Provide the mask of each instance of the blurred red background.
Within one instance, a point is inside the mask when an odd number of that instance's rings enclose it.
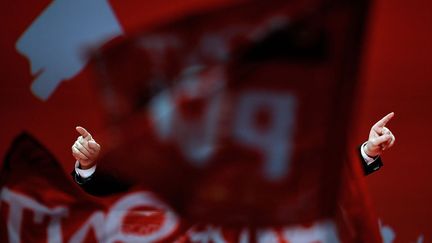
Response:
[[[352,130],[352,148],[365,140],[373,123],[389,112],[394,111],[397,115],[388,126],[395,133],[397,141],[395,146],[383,156],[385,165],[382,170],[366,178],[373,204],[383,224],[394,230],[396,242],[411,242],[423,237],[426,242],[432,239],[430,231],[432,214],[432,188],[428,180],[432,166],[429,162],[427,151],[431,146],[432,129],[429,125],[432,121],[432,115],[429,110],[432,104],[432,98],[429,94],[432,87],[432,46],[432,32],[429,26],[432,21],[432,2],[419,0],[405,1],[376,0],[372,3],[368,20],[361,70],[361,87],[359,91],[355,125]],[[72,171],[74,160],[69,149],[77,136],[74,127],[79,124],[91,130],[96,138],[102,138],[105,128],[101,103],[96,93],[96,88],[92,82],[91,70],[86,67],[68,80],[61,83],[49,99],[43,101],[37,98],[31,93],[30,88],[33,78],[30,72],[28,60],[16,51],[16,42],[32,22],[52,1],[8,1],[0,2],[1,20],[0,29],[3,34],[0,40],[1,60],[0,74],[2,86],[0,90],[0,109],[1,113],[0,134],[0,156],[4,155],[12,139],[23,130],[29,131],[45,144],[61,162],[66,172]],[[159,1],[148,5],[148,9],[138,9],[134,8],[140,1],[129,0],[126,4],[116,0],[111,0],[111,5],[125,33],[139,27],[150,25],[154,21],[167,21],[178,13],[187,14],[181,9],[204,8],[229,1],[171,1],[170,6],[162,9],[157,6],[166,5],[167,1]],[[49,52],[45,55],[56,55]]]
[[[414,241],[419,235],[424,234],[426,243],[432,239],[430,233],[432,211],[430,206],[432,199],[432,188],[428,178],[431,166],[428,153],[431,146],[432,129],[430,125],[432,121],[432,116],[429,108],[432,104],[432,97],[430,93],[432,86],[432,71],[429,67],[432,63],[432,33],[428,25],[432,20],[432,4],[426,1],[416,0],[411,2],[379,0],[372,5],[361,74],[362,86],[359,107],[355,141],[359,141],[366,138],[371,122],[389,111],[394,111],[396,116],[389,126],[396,135],[397,142],[395,146],[383,156],[386,165],[381,172],[366,179],[377,212],[384,224],[390,225],[396,233],[396,242],[403,242]]]

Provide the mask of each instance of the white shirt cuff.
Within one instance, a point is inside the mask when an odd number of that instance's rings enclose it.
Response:
[[[362,144],[361,147],[360,152],[361,150],[361,154],[363,158],[367,165],[368,165],[374,162],[378,157],[373,158],[368,156],[364,150],[364,148],[367,142],[366,142]]]
[[[76,161],[75,166],[75,171],[80,177],[85,179],[86,178],[90,177],[94,173],[96,169],[96,165],[95,165],[88,169],[79,169],[79,163],[80,162]]]

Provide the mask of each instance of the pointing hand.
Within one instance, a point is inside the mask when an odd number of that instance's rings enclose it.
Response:
[[[72,154],[77,161],[79,161],[81,169],[86,169],[90,168],[96,164],[96,160],[99,154],[100,150],[100,145],[94,140],[89,132],[83,127],[77,126],[76,130],[80,135],[75,142],[72,147]]]
[[[368,140],[365,147],[365,152],[368,156],[373,157],[380,155],[383,151],[393,146],[395,141],[395,137],[389,129],[385,125],[394,117],[394,113],[392,112],[384,117],[374,125],[372,127],[369,136]]]

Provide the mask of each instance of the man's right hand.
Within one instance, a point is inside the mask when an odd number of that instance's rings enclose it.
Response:
[[[374,125],[372,127],[370,131],[369,138],[367,142],[364,150],[366,154],[370,157],[375,157],[380,155],[384,150],[388,149],[394,145],[395,141],[395,137],[391,131],[385,125],[394,117],[394,113],[391,112],[384,117]]]
[[[77,126],[76,130],[80,135],[75,142],[72,147],[72,154],[77,161],[79,162],[81,169],[88,169],[92,167],[96,164],[96,160],[99,154],[100,150],[100,145],[94,140],[89,132],[83,127]]]

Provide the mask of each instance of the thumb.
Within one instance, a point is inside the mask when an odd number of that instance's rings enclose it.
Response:
[[[389,141],[390,141],[391,137],[391,135],[387,134],[380,136],[376,138],[371,141],[374,145],[378,146]]]

